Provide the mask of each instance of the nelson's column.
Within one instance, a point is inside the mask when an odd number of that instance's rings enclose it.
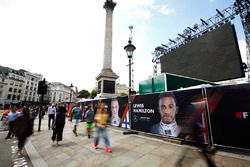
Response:
[[[103,65],[103,69],[102,69],[100,74],[96,77],[97,83],[97,93],[98,93],[97,97],[111,97],[115,96],[116,90],[116,79],[120,78],[119,77],[116,73],[113,72],[112,67],[112,20],[114,7],[116,6],[116,3],[111,0],[106,0],[106,1],[103,6],[106,11],[106,15],[105,32],[104,46]]]

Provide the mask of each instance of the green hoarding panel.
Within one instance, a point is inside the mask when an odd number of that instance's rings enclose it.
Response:
[[[152,79],[152,78],[145,80],[140,82],[139,85],[139,93],[142,94],[152,93],[153,92]]]
[[[153,78],[153,92],[163,92],[167,90],[165,90],[166,86],[165,74],[161,74],[163,75],[159,75]]]
[[[182,88],[186,88],[191,86],[195,86],[205,84],[210,84],[215,85],[214,83],[207,81],[197,79],[193,78],[192,78],[181,76],[170,74],[166,74],[167,85],[168,91],[172,90],[176,90]]]
[[[185,88],[193,86],[195,86],[204,84],[217,85],[212,82],[207,81],[193,78],[183,76],[172,74],[166,73],[162,73],[162,74],[146,80],[140,82],[139,85],[139,93],[141,94],[145,94],[159,92],[175,90],[177,90],[181,88]]]

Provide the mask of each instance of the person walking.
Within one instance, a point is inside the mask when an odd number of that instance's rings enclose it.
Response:
[[[106,130],[107,124],[107,122],[109,118],[109,115],[107,111],[108,106],[106,104],[102,102],[100,103],[99,103],[97,111],[95,116],[94,119],[96,123],[96,128],[94,138],[94,144],[93,142],[92,146],[95,150],[96,148],[97,150],[100,136],[102,136],[104,140],[105,148],[106,152],[107,152],[111,153],[112,151],[110,147],[110,144],[109,139],[107,133],[107,128]]]
[[[63,106],[59,106],[56,114],[55,121],[55,122],[52,128],[53,129],[53,133],[51,138],[54,144],[55,140],[57,141],[57,145],[59,145],[59,141],[62,141],[63,135],[63,130],[65,125],[66,113],[66,108]]]
[[[88,107],[88,108],[85,114],[86,126],[88,137],[89,138],[91,138],[92,131],[94,118],[94,113],[93,106],[91,103]]]
[[[79,135],[77,133],[77,127],[79,123],[80,115],[81,111],[80,104],[78,103],[76,103],[76,105],[72,110],[72,121],[74,125],[73,132],[75,135],[75,136]]]
[[[24,108],[21,116],[14,120],[14,126],[13,131],[18,140],[18,151],[20,154],[24,146],[26,140],[29,136],[33,134],[33,123],[32,119],[30,115],[30,112],[28,108]]]
[[[14,125],[14,120],[21,114],[18,112],[16,112],[17,108],[15,105],[13,106],[12,106],[11,110],[8,114],[8,118],[7,116],[9,126],[9,130],[7,136],[6,135],[5,139],[9,139],[14,135],[13,131]]]
[[[52,121],[52,126],[54,124],[54,120],[56,111],[56,108],[54,104],[52,104],[48,109],[47,113],[48,115],[48,128],[50,131],[51,123],[51,119]]]

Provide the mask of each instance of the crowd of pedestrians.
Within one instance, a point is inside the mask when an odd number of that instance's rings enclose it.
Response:
[[[106,151],[111,152],[110,144],[106,128],[108,123],[109,117],[107,110],[107,106],[104,102],[100,101],[94,107],[92,103],[82,107],[79,103],[74,104],[71,110],[67,113],[67,108],[66,104],[55,104],[45,105],[41,107],[37,105],[26,106],[18,107],[15,105],[13,105],[8,113],[5,113],[6,122],[8,123],[8,133],[5,139],[7,140],[14,137],[18,139],[18,151],[20,154],[22,150],[28,137],[34,133],[34,122],[37,116],[41,116],[42,120],[45,114],[48,116],[48,130],[52,130],[52,134],[51,139],[53,144],[59,145],[59,142],[63,140],[63,132],[66,122],[66,116],[72,117],[73,129],[73,133],[76,137],[78,136],[77,127],[80,122],[86,122],[86,130],[88,139],[93,138],[93,143],[92,145],[93,149],[98,149],[98,146],[100,137],[103,137]],[[92,135],[94,127],[95,127],[95,131],[94,135]]]

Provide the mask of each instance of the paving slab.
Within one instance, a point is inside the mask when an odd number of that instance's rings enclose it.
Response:
[[[86,134],[85,123],[81,121],[78,127],[78,134],[77,138],[72,132],[73,126],[72,122],[67,120],[63,134],[63,140],[58,146],[51,141],[52,131],[47,129],[47,119],[46,115],[42,121],[41,131],[39,132],[35,131],[33,135],[29,139],[25,147],[29,156],[34,166],[43,167],[43,166],[56,167],[89,167],[93,166],[104,167],[115,167],[126,166],[131,167],[135,166],[152,167],[171,167],[182,166],[189,167],[208,166],[204,155],[196,147],[185,145],[181,145],[177,142],[169,142],[168,140],[150,136],[146,136],[142,134],[137,134],[123,135],[124,129],[108,127],[108,133],[110,140],[112,151],[112,153],[107,153],[104,149],[103,140],[100,140],[99,149],[95,150],[92,148],[93,138],[89,139]],[[211,160],[214,161],[217,166],[230,166],[250,167],[250,156],[246,154],[240,154],[221,151],[217,151],[215,154],[210,156]],[[37,121],[36,119],[34,128],[37,129]]]

